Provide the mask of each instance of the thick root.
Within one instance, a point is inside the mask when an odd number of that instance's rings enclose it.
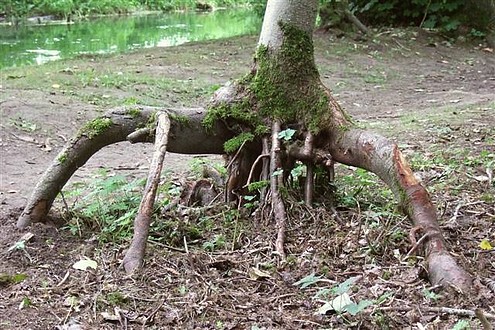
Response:
[[[363,168],[376,174],[391,188],[398,200],[402,210],[412,221],[414,225],[420,228],[426,237],[422,244],[431,283],[437,285],[453,286],[461,290],[469,290],[472,282],[471,276],[458,265],[455,260],[449,253],[438,224],[436,211],[425,188],[415,178],[409,166],[394,143],[381,136],[358,129],[352,128],[346,131],[334,129],[329,135],[330,139],[329,150],[335,160],[342,163]]]
[[[271,176],[270,181],[271,197],[271,201],[273,216],[275,220],[277,228],[277,237],[275,243],[276,252],[284,259],[286,257],[284,248],[286,231],[287,216],[284,203],[279,191],[279,188],[283,186],[283,177],[281,174],[275,175],[276,171],[281,169],[281,161],[280,157],[281,149],[280,142],[278,136],[281,129],[280,121],[274,120],[272,127],[272,142],[270,154],[270,170]]]
[[[156,194],[159,183],[165,155],[167,147],[170,128],[170,120],[168,115],[162,112],[157,115],[158,121],[156,132],[155,149],[150,166],[149,173],[143,195],[138,212],[134,222],[134,234],[131,245],[123,260],[123,265],[126,272],[130,273],[139,268],[143,263],[146,246]]]
[[[231,135],[221,123],[216,124],[210,132],[206,132],[202,124],[205,113],[205,109],[192,109],[168,110],[149,107],[133,107],[131,108],[118,108],[110,111],[101,117],[86,124],[67,144],[53,161],[37,184],[28,202],[17,223],[17,228],[24,228],[34,222],[46,222],[47,215],[56,197],[67,182],[78,168],[82,166],[98,151],[108,145],[127,140],[133,143],[138,142],[153,142],[154,127],[142,129],[154,124],[153,116],[159,111],[164,111],[170,114],[172,119],[170,132],[171,136],[168,147],[169,151],[187,154],[223,154],[223,142]],[[106,123],[97,129],[92,126],[99,123]],[[179,120],[173,118],[187,118]],[[185,120],[188,124],[183,124]]]

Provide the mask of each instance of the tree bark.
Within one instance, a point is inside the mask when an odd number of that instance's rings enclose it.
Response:
[[[137,215],[134,222],[134,235],[130,246],[123,260],[123,266],[128,274],[142,266],[145,252],[154,204],[162,170],[164,159],[167,147],[170,129],[170,120],[168,114],[162,112],[157,114],[157,120],[155,148],[150,166],[147,182],[143,193],[143,197],[140,204]]]
[[[216,123],[213,129],[208,133],[202,125],[202,121],[206,112],[204,109],[163,109],[148,107],[124,107],[111,110],[100,118],[111,120],[111,125],[92,136],[82,130],[71,139],[53,161],[36,185],[26,206],[17,223],[17,228],[25,228],[33,222],[46,222],[48,213],[56,197],[77,169],[84,165],[95,153],[106,146],[131,139],[128,142],[152,142],[154,132],[153,117],[159,111],[168,112],[172,119],[168,149],[171,152],[187,154],[223,154],[222,144],[232,134],[220,123]],[[144,129],[147,125],[151,127],[148,130]],[[182,120],[174,120],[174,118],[182,118]],[[137,135],[136,132],[143,132]]]
[[[279,192],[284,183],[282,176],[275,175],[282,167],[287,173],[294,159],[331,169],[334,161],[363,168],[376,174],[389,185],[397,198],[402,210],[423,234],[422,244],[432,285],[453,286],[461,290],[470,289],[472,279],[456,262],[448,251],[437,221],[436,211],[425,188],[416,180],[409,166],[394,143],[381,136],[356,128],[325,86],[321,82],[314,60],[312,37],[318,1],[280,0],[269,0],[252,71],[243,79],[220,89],[215,95],[206,115],[203,109],[174,111],[166,110],[171,119],[169,151],[184,153],[223,153],[223,142],[234,143],[237,149],[232,155],[239,173],[228,180],[227,197],[236,189],[241,193],[255,172],[253,168],[262,153],[263,165],[257,178],[270,180],[270,190],[262,193],[262,204],[271,197],[270,206],[277,228],[276,251],[283,256],[287,216],[282,196]],[[114,110],[104,116],[106,125],[95,134],[84,130],[71,140],[46,172],[38,184],[18,222],[18,227],[22,228],[34,221],[44,221],[55,197],[76,169],[81,166],[98,150],[109,144],[129,139],[135,142],[149,142],[154,131],[154,118],[157,108]],[[295,128],[297,132],[290,143],[280,141],[279,133],[288,128]],[[305,186],[306,202],[310,205],[313,182],[310,178]],[[139,236],[141,241],[145,240],[147,233],[143,231]],[[238,146],[239,139],[244,136],[250,136]]]

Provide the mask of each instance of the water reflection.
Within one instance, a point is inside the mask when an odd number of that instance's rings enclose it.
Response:
[[[167,47],[182,44],[186,42],[222,38],[239,35],[257,33],[261,25],[261,20],[254,12],[247,10],[237,10],[235,11],[216,11],[212,13],[200,14],[192,12],[155,15],[104,18],[68,25],[46,25],[24,26],[17,28],[6,26],[0,26],[0,68],[33,64],[40,64],[63,58],[69,58],[82,54],[97,54],[128,51],[139,48],[160,47]]]
[[[39,65],[43,64],[47,62],[61,59],[60,52],[61,51],[55,50],[35,49],[37,50],[26,50],[26,53],[31,53],[36,54],[34,58],[35,63]]]

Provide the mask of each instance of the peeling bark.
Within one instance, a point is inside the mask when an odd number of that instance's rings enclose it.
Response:
[[[334,130],[330,133],[330,141],[329,150],[336,162],[363,168],[376,174],[389,186],[398,200],[400,208],[427,237],[423,242],[423,248],[430,280],[435,285],[451,285],[462,290],[469,289],[472,281],[471,276],[460,267],[449,253],[439,227],[435,208],[426,190],[415,178],[409,166],[398,149],[397,145],[379,135],[356,128],[352,128],[346,131]]]

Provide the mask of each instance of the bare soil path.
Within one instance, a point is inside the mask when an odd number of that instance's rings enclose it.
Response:
[[[189,250],[156,244],[151,246],[145,273],[128,278],[119,267],[125,245],[98,244],[93,232],[74,237],[69,231],[35,225],[30,231],[35,235],[23,249],[10,249],[25,234],[15,229],[15,222],[39,177],[64,144],[84,122],[116,105],[137,103],[167,107],[202,106],[217,86],[248,72],[256,42],[256,37],[241,37],[227,40],[142,50],[130,54],[99,57],[87,57],[35,67],[3,70],[0,82],[0,329],[128,329],[242,329],[395,328],[412,329],[421,324],[432,329],[447,329],[464,320],[476,329],[481,325],[476,318],[420,308],[447,307],[473,310],[480,308],[495,315],[494,293],[483,289],[475,296],[463,300],[447,295],[438,295],[421,276],[421,261],[404,261],[410,245],[406,237],[411,225],[398,215],[383,214],[372,208],[337,208],[339,222],[327,212],[311,211],[314,216],[306,219],[293,217],[289,237],[290,263],[281,265],[272,254],[273,228],[250,224],[238,237],[238,246],[211,253],[198,244]],[[431,190],[443,219],[442,227],[462,264],[480,281],[495,280],[495,252],[478,247],[483,239],[495,245],[495,191],[493,175],[495,160],[495,56],[491,50],[475,45],[451,45],[434,36],[407,30],[384,32],[373,40],[361,42],[324,35],[315,35],[316,58],[323,81],[355,119],[397,141],[410,158],[415,169]],[[145,177],[152,145],[119,144],[106,148],[78,171],[72,181],[91,181],[100,167],[133,178]],[[325,315],[315,314],[325,298],[313,298],[318,292],[356,276],[357,281],[350,293],[355,302],[366,299],[374,302],[367,310],[354,316],[329,312]],[[167,155],[165,168],[174,172],[187,172],[194,156]],[[71,269],[72,264],[84,256],[99,263],[98,270],[86,272]],[[292,284],[312,272],[327,280],[303,289]],[[19,283],[3,283],[1,275],[27,274],[27,278]],[[340,172],[354,178],[355,171],[341,168]],[[31,301],[22,310],[19,305],[27,299]],[[379,252],[371,253],[373,243]]]

